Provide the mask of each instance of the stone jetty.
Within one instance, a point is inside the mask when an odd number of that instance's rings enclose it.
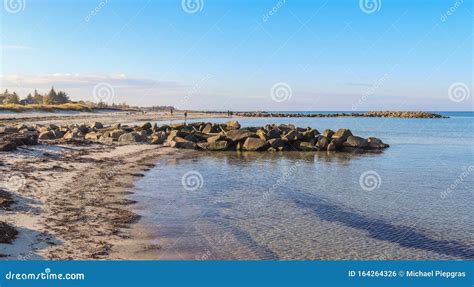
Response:
[[[449,118],[449,117],[439,114],[427,112],[413,111],[372,111],[370,112],[360,113],[356,112],[350,113],[295,113],[259,112],[236,112],[232,114],[236,116],[247,117],[311,117],[323,118],[342,117],[365,117],[388,118],[419,118],[434,119]]]
[[[242,128],[238,121],[230,121],[223,124],[202,122],[186,124],[174,124],[157,126],[148,122],[140,125],[131,126],[119,124],[105,126],[99,122],[76,124],[65,126],[58,126],[53,124],[28,126],[24,125],[0,127],[0,151],[11,151],[22,145],[32,145],[40,143],[49,144],[90,144],[94,143],[109,144],[135,144],[139,143],[161,145],[177,148],[202,150],[207,151],[327,151],[340,151],[345,152],[379,150],[384,149],[389,146],[376,137],[363,138],[355,135],[347,128],[342,128],[336,131],[328,129],[322,131],[309,127],[302,128],[289,124],[277,125],[273,124],[260,127],[248,127]]]

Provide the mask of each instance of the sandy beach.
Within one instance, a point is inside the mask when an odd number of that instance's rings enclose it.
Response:
[[[134,202],[127,198],[134,181],[153,166],[156,159],[177,158],[185,155],[186,151],[152,145],[137,144],[133,145],[106,145],[95,144],[82,146],[74,145],[43,145],[19,147],[17,151],[0,153],[0,170],[3,178],[2,205],[0,220],[14,227],[18,233],[11,244],[0,244],[0,254],[5,259],[125,259],[136,258],[140,251],[160,247],[151,245],[147,241],[146,232],[138,226],[131,228],[131,224],[137,221],[138,217],[132,210],[131,206]],[[1,124],[66,124],[70,121],[79,122],[101,121],[105,124],[119,121],[126,122],[137,122],[153,120],[180,120],[183,116],[176,112],[174,117],[161,113],[136,114],[126,113],[84,114],[43,114],[2,114]],[[221,115],[190,113],[188,118],[215,117]],[[15,183],[14,190],[6,191],[5,185],[11,178]]]

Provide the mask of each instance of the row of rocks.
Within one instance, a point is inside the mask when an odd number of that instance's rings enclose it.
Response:
[[[353,135],[349,129],[342,128],[336,131],[325,129],[322,134],[317,130],[309,127],[305,128],[296,127],[292,125],[267,125],[263,127],[248,127],[243,130],[237,121],[230,121],[224,124],[206,123],[177,124],[157,126],[156,124],[146,123],[142,125],[130,126],[118,124],[107,127],[96,121],[90,124],[75,124],[67,126],[57,126],[52,124],[31,126],[21,125],[14,127],[0,127],[0,151],[14,150],[18,145],[30,145],[38,143],[83,143],[98,142],[106,144],[120,143],[122,144],[139,143],[158,144],[178,148],[214,151],[337,151],[370,150],[380,150],[389,146],[373,136],[366,139]]]
[[[237,112],[232,114],[237,116],[248,117],[321,117],[326,118],[331,117],[375,117],[398,118],[450,118],[443,115],[427,112],[411,111],[373,111],[371,112],[359,113],[353,112],[355,113],[280,113],[258,112]]]

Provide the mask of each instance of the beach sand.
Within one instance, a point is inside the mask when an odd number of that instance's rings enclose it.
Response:
[[[5,194],[12,198],[9,202],[1,206],[0,221],[8,223],[17,230],[18,234],[11,244],[0,244],[0,255],[2,259],[139,259],[149,259],[150,250],[159,247],[150,243],[149,236],[136,222],[139,217],[132,211],[134,202],[128,199],[135,180],[143,176],[143,173],[152,168],[157,159],[178,158],[186,155],[187,151],[154,145],[139,144],[131,145],[104,145],[95,144],[86,146],[69,145],[49,146],[45,145],[21,147],[15,152],[0,152],[0,173],[3,178],[0,182],[0,189],[7,190],[8,179],[13,177],[21,184],[18,190],[9,189]],[[181,116],[177,112],[173,118],[164,114],[100,114],[53,115],[45,113],[39,116],[19,114],[21,118],[3,115],[2,124],[35,123],[46,123],[63,124],[69,121],[80,122],[100,121],[105,124],[120,122],[139,122],[153,120],[179,120]],[[222,116],[218,114],[191,113],[188,118],[213,117]]]

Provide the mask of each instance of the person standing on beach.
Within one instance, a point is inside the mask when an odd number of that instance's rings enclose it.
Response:
[[[171,106],[170,111],[171,116],[173,116],[174,108],[172,107]]]
[[[184,121],[186,125],[187,119],[187,114],[188,116],[187,111],[186,112],[185,110],[184,115],[185,120]]]

